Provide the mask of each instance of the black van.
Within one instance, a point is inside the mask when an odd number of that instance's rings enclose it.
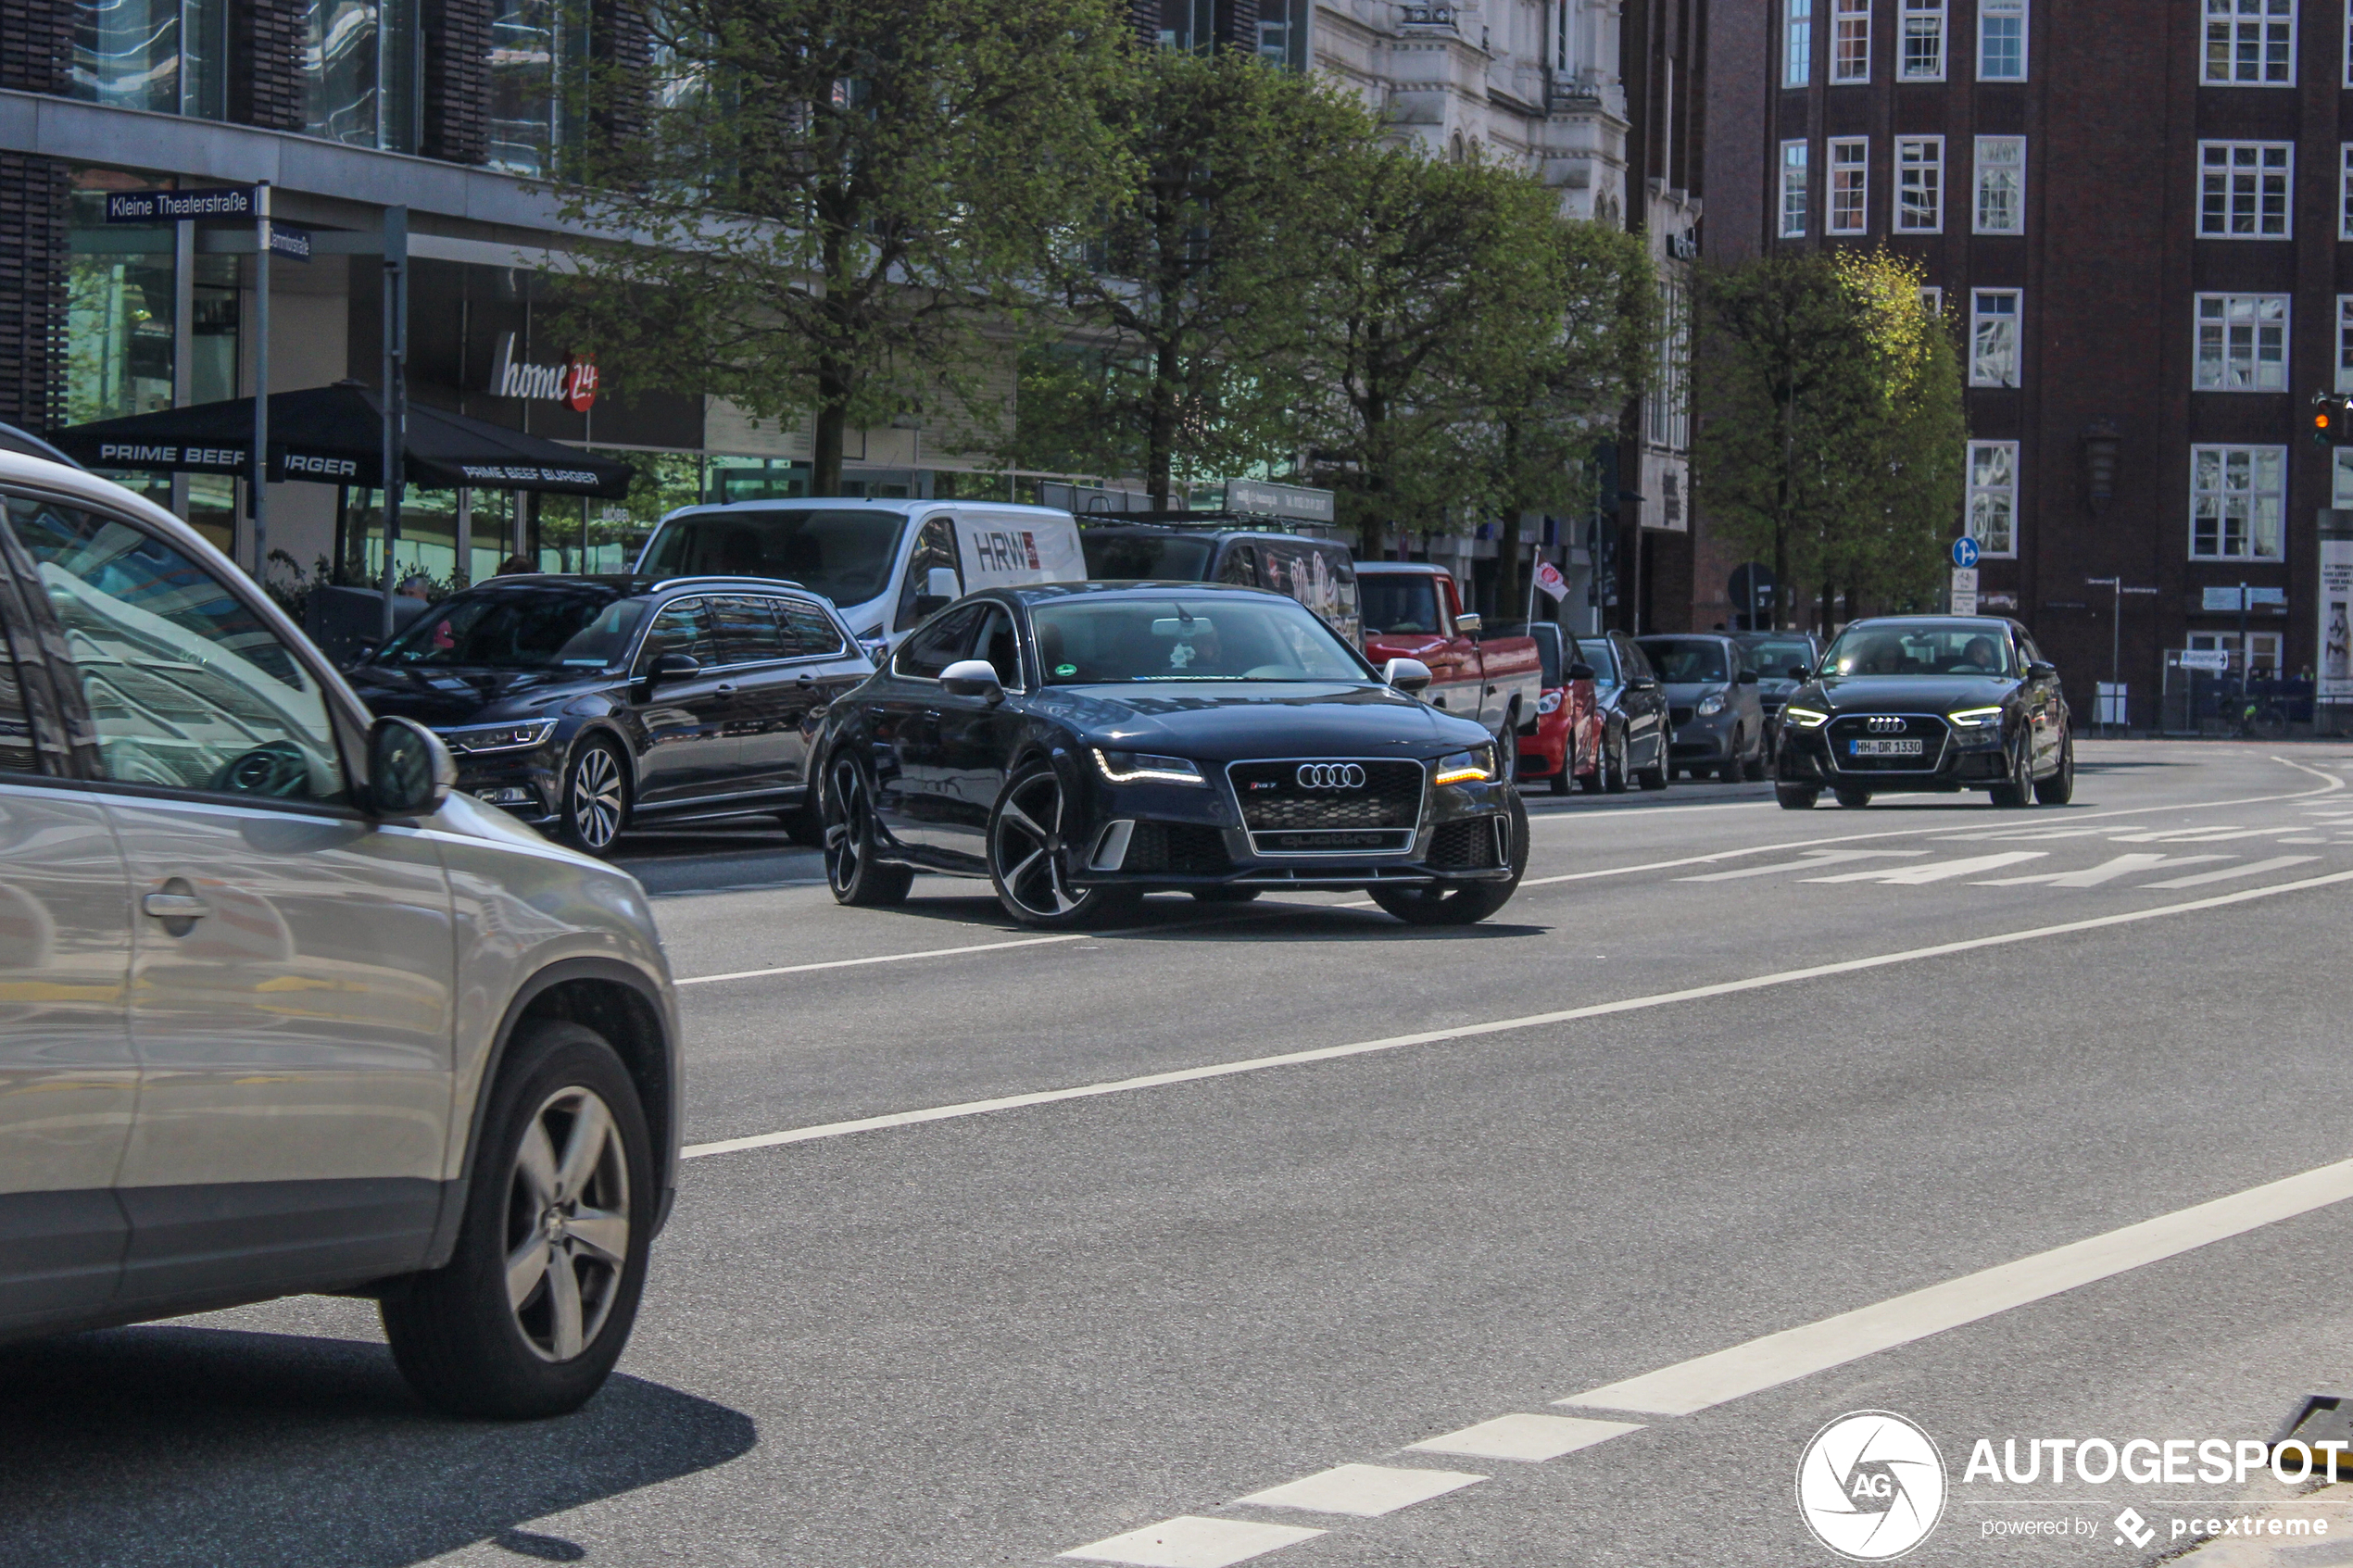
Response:
[[[1363,629],[1353,555],[1343,543],[1267,528],[1263,521],[1235,514],[1178,512],[1104,521],[1080,516],[1080,540],[1090,581],[1202,581],[1263,587],[1285,593],[1307,607],[1354,646],[1362,646]]]

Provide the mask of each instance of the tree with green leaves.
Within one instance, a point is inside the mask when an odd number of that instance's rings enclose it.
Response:
[[[1713,533],[1737,549],[1769,558],[1777,584],[1776,626],[1801,596],[1895,604],[1919,602],[1934,589],[1942,550],[1961,511],[1965,425],[1957,351],[1942,319],[1922,301],[1918,267],[1887,255],[1842,251],[1825,255],[1770,257],[1702,275],[1695,390],[1705,411],[1693,445],[1693,487]]]
[[[1198,53],[1158,48],[1132,54],[1102,107],[1126,177],[1089,245],[1063,253],[1051,282],[1061,308],[1040,320],[1052,337],[1025,351],[1017,458],[1022,465],[1141,476],[1158,506],[1173,506],[1176,483],[1289,459],[1295,438],[1295,408],[1287,377],[1272,370],[1296,348],[1308,282],[1328,259],[1322,216],[1338,162],[1372,145],[1379,128],[1352,95],[1238,50]]]
[[[943,385],[978,401],[986,362],[1009,351],[993,332],[1013,318],[1056,248],[1070,246],[1117,185],[1115,148],[1097,109],[1129,43],[1124,10],[1102,0],[1037,0],[1013,7],[985,0],[661,0],[652,10],[653,64],[594,75],[583,119],[603,129],[574,155],[559,198],[568,220],[627,240],[589,245],[558,307],[575,349],[599,352],[611,387],[714,394],[780,425],[813,414],[813,492],[838,494],[845,432],[899,418],[942,419],[935,399]]]

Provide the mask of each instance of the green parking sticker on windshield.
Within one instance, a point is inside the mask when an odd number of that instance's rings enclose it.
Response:
[[[1077,671],[1077,668],[1075,664],[1065,663],[1055,666],[1054,673],[1059,677],[1065,677],[1075,675]]]

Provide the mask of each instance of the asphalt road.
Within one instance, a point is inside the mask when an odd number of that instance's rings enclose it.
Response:
[[[2353,1387],[2353,1174],[2233,1198],[2347,1159],[2353,757],[2340,747],[2086,743],[2074,806],[1998,812],[1972,795],[1783,813],[1762,784],[1535,803],[1529,881],[1494,921],[1460,933],[1411,930],[1343,896],[1214,909],[1155,897],[1131,929],[1041,942],[1007,925],[979,884],[925,879],[901,910],[836,909],[812,856],[761,833],[681,834],[632,847],[686,986],[692,1157],[622,1377],[580,1416],[515,1428],[441,1423],[402,1391],[365,1304],[312,1298],[0,1351],[0,1563],[344,1564],[585,1562],[937,1566],[1156,1560],[1125,1536],[1266,1547],[1274,1564],[1801,1564],[1838,1561],[1808,1536],[1793,1486],[1807,1439],[1845,1411],[1895,1411],[1933,1436],[1950,1477],[1940,1524],[1906,1562],[2153,1562],[2188,1545],[2169,1522],[2292,1493],[2267,1479],[2170,1486],[1963,1480],[1975,1440],[2266,1438],[2307,1391]],[[1511,1414],[1617,1423],[1605,1439],[1546,1460],[1407,1448]],[[2353,1562],[2347,1505],[2288,1500],[2337,1529],[2282,1562]],[[1694,1360],[1957,1280],[1951,1288],[1731,1359]],[[1347,1464],[1359,1493],[1238,1500]],[[2127,1545],[2109,1520],[2130,1505],[2156,1529]],[[1604,1431],[1533,1423],[1541,1449]],[[1452,1486],[1374,1518],[1335,1512]]]

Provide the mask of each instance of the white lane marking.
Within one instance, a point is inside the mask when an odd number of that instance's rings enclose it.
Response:
[[[2282,844],[2307,845],[2325,845],[2333,842],[2325,837],[2309,836],[2283,836],[2276,841]]]
[[[1370,1518],[1378,1517],[1487,1480],[1487,1476],[1456,1472],[1349,1463],[1236,1499],[1239,1503]]]
[[[2100,885],[2125,875],[2160,868],[2233,859],[2227,855],[2198,855],[2169,858],[2160,853],[2128,853],[2089,869],[2068,872],[2053,872],[1977,882],[1972,885],[1999,886],[2039,884],[2066,888],[2083,888]]]
[[[2004,829],[1940,835],[1941,841],[1953,842],[1995,841],[2000,842],[2035,842],[2099,835],[2112,833],[2113,829],[2104,826],[2071,826],[2070,827],[2017,831]]]
[[[1775,800],[1740,801],[1674,807],[1630,806],[1578,809],[1530,810],[1531,822],[1575,820],[1623,813],[1633,813],[1644,816],[1685,812],[1777,808]]]
[[[2318,858],[2310,856],[2284,856],[2221,870],[2144,884],[2148,889],[2182,889],[2246,877],[2310,862]]]
[[[1545,1461],[1641,1428],[1641,1424],[1514,1412],[1409,1446],[1409,1451],[1423,1451],[1532,1462]]]
[[[2275,825],[2268,828],[2222,828],[2148,831],[2109,834],[2112,843],[2157,843],[2187,844],[2221,842],[2273,834],[2281,830]]]
[[[1919,885],[1959,877],[2046,857],[2047,851],[2010,851],[1949,861],[1932,862],[1927,865],[1882,868],[1804,880],[1812,884],[1833,884],[1872,881],[1899,885]]]
[[[2352,1198],[2353,1160],[2339,1161],[1749,1342],[1554,1402],[1561,1406],[1667,1415],[1686,1414],[1842,1365]]]
[[[1079,941],[1109,934],[1093,933],[1059,935],[947,947],[710,974],[678,979],[675,984],[682,986],[961,955],[974,953]]]
[[[1180,1516],[1059,1554],[1062,1558],[1127,1564],[1137,1568],[1222,1568],[1328,1532],[1319,1529],[1188,1516]]]
[[[689,1145],[680,1151],[685,1160],[798,1143],[1176,1085],[1659,1008],[2049,937],[2205,910],[2353,881],[2353,870],[2167,905],[2004,933],[1566,1010],[1056,1089],[1026,1093]]]
[[[1818,869],[1833,864],[1866,859],[1919,857],[1931,852],[1927,850],[1831,850],[1813,852],[1800,860],[1773,865],[1749,868],[1675,879],[1680,882],[1699,883],[1721,882]]]

